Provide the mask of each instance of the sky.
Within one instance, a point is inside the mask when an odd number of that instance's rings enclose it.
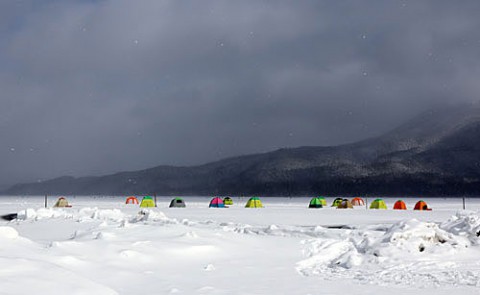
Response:
[[[4,0],[0,5],[0,185],[42,180],[64,175],[83,176],[141,169],[162,165],[196,165],[232,156],[271,151],[285,147],[338,145],[380,135],[433,106],[478,100],[480,69],[480,1],[406,0],[285,1],[245,0],[241,1],[115,0]]]

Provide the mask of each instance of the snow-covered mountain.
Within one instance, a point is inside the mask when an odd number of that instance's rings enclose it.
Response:
[[[282,149],[267,153],[229,158],[200,166],[184,167],[160,166],[140,171],[126,172],[97,177],[63,177],[39,183],[17,184],[4,193],[11,194],[150,194],[174,195],[249,194],[274,195],[330,194],[400,194],[451,195],[474,194],[480,192],[480,105],[473,104],[439,108],[422,114],[416,118],[382,136],[347,145],[324,147],[305,147]]]

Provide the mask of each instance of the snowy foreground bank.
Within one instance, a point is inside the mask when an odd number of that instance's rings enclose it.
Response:
[[[265,209],[243,209],[244,200],[234,199],[235,205],[227,209],[208,209],[208,200],[203,198],[186,198],[187,208],[167,209],[169,199],[161,199],[157,208],[142,210],[136,206],[123,204],[124,198],[80,198],[68,199],[74,207],[66,209],[41,208],[41,198],[0,198],[0,214],[19,212],[19,219],[10,222],[0,221],[0,294],[273,294],[457,294],[480,294],[480,202],[472,202],[468,211],[460,210],[458,200],[426,200],[434,210],[430,212],[367,210],[358,207],[353,210],[339,210],[331,208],[307,209],[308,199],[264,199]]]

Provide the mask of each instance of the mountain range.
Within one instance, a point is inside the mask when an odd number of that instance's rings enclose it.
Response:
[[[433,109],[424,113],[403,125],[381,136],[350,144],[336,146],[287,148],[265,153],[234,157],[202,165],[188,167],[160,166],[139,171],[123,172],[103,176],[74,178],[67,176],[41,182],[13,185],[2,194],[20,195],[47,194],[81,195],[104,194],[112,195],[141,194],[177,195],[331,195],[341,194],[362,195],[423,195],[427,196],[474,195],[480,193],[480,106],[473,104]]]

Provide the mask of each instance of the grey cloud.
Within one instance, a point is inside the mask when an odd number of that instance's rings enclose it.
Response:
[[[453,2],[449,1],[236,1],[97,1],[24,1],[3,1],[0,5],[0,85],[1,89],[0,130],[1,183],[42,179],[66,174],[77,175],[98,174],[151,167],[160,164],[191,165],[234,155],[267,151],[282,147],[341,144],[380,134],[435,104],[477,100],[480,46],[479,19],[480,3],[476,1]]]

